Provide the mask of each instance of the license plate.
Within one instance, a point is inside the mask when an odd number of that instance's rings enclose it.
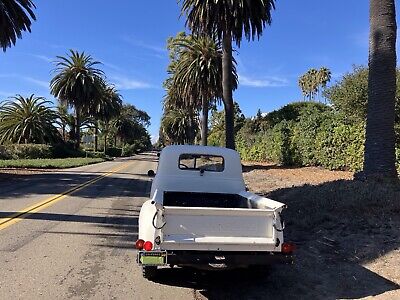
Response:
[[[162,266],[167,264],[167,255],[166,251],[151,251],[147,252],[139,252],[138,255],[138,261],[141,265],[152,266]]]

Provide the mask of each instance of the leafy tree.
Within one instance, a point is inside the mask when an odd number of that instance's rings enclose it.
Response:
[[[60,139],[59,133],[54,125],[57,118],[57,113],[47,106],[51,102],[42,97],[36,97],[32,94],[31,96],[25,97],[18,95],[7,101],[0,106],[0,143],[40,143],[42,144],[56,141]]]
[[[1,26],[0,35],[0,45],[5,53],[6,49],[16,44],[17,38],[22,38],[22,32],[27,31],[31,32],[32,20],[36,20],[35,13],[34,15],[33,9],[36,8],[32,0],[0,0],[0,22]]]
[[[149,124],[150,117],[144,112],[139,110],[134,106],[129,104],[127,105],[123,105],[120,114],[115,118],[111,122],[115,132],[115,136],[120,138],[120,140],[124,143],[132,144],[137,140],[142,138],[147,132],[145,128],[144,124]]]
[[[395,117],[396,72],[396,41],[397,29],[395,7],[395,0],[370,0],[370,35],[368,93],[366,136],[364,159],[364,174],[367,179],[382,178],[397,178],[397,171],[395,165],[395,133],[394,129]]]
[[[223,146],[225,135],[225,124],[224,111],[218,111],[214,110],[212,113],[211,122],[211,128],[209,137],[209,141],[210,145],[219,146]],[[234,133],[236,134],[244,125],[246,119],[240,108],[238,103],[234,101]]]
[[[80,131],[82,114],[88,111],[93,100],[100,97],[104,86],[102,77],[105,74],[99,69],[95,67],[101,63],[96,61],[89,55],[72,50],[70,50],[70,54],[65,57],[61,56],[57,56],[56,69],[54,70],[56,74],[50,83],[51,93],[62,102],[65,103],[74,108],[75,114],[75,139],[76,137],[75,146],[77,150],[80,145]]]
[[[271,24],[271,12],[275,7],[275,0],[239,0],[235,1],[227,0],[207,0],[203,1],[193,0],[182,0],[182,11],[187,17],[186,25],[191,29],[194,34],[207,34],[211,36],[217,35],[218,39],[222,42],[223,53],[222,64],[223,100],[225,112],[226,134],[226,147],[235,149],[234,130],[234,106],[232,93],[234,80],[232,78],[233,63],[232,52],[232,41],[236,42],[239,48],[244,34],[247,40],[258,38],[260,37],[265,26]]]
[[[362,66],[354,66],[352,71],[344,75],[342,79],[324,91],[324,95],[332,105],[334,109],[343,115],[345,119],[351,122],[358,122],[366,120],[367,113],[368,91],[368,67]],[[395,108],[395,122],[400,124],[400,71],[397,69],[397,76]]]

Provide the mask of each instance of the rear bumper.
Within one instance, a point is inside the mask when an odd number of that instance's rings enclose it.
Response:
[[[189,265],[193,266],[197,265],[222,264],[228,266],[251,265],[260,265],[283,264],[289,264],[293,262],[293,256],[284,254],[279,252],[243,252],[201,251],[167,251],[169,265]]]

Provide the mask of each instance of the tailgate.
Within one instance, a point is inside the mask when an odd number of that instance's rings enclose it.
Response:
[[[276,239],[274,225],[274,210],[266,209],[217,208],[187,207],[177,207],[165,206],[163,212],[165,224],[162,230],[162,241],[161,248],[167,250],[199,250],[222,251],[280,251],[275,247]]]

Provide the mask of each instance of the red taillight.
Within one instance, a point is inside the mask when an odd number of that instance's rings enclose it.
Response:
[[[143,249],[145,243],[144,240],[140,239],[136,241],[135,245],[136,249],[141,250]]]
[[[286,254],[290,254],[294,251],[296,247],[295,248],[295,244],[288,242],[286,242],[282,244],[282,248],[281,249],[282,253]]]
[[[152,242],[148,241],[146,241],[143,246],[143,249],[147,251],[151,251],[153,248],[153,246]]]

